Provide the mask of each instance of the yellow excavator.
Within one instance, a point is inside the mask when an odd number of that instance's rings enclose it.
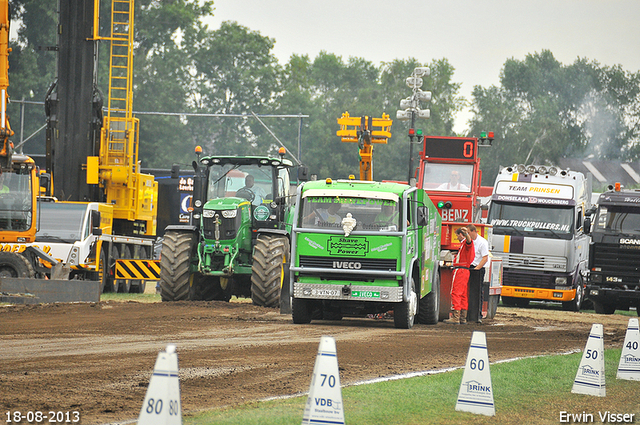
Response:
[[[337,120],[341,130],[337,130],[337,136],[340,136],[342,142],[358,143],[359,148],[360,166],[360,180],[369,181],[373,181],[373,144],[386,144],[391,135],[390,129],[392,122],[388,114],[382,114],[382,118],[373,118],[369,116],[357,117],[351,117],[347,111]]]

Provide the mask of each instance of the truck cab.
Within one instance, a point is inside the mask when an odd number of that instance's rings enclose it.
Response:
[[[589,248],[589,272],[587,281],[586,296],[593,301],[596,314],[612,314],[616,309],[627,310],[634,306],[640,316],[640,190],[622,190],[620,184],[615,184],[599,196],[597,207],[591,210],[585,222],[585,230],[590,231],[591,241]]]
[[[488,218],[489,223],[493,226],[494,255],[502,258],[504,266],[502,297],[503,303],[512,305],[525,306],[532,300],[561,302],[564,310],[580,311],[584,297],[584,279],[587,269],[589,237],[584,228],[584,217],[591,204],[591,187],[588,180],[582,173],[545,166],[529,165],[517,165],[502,168],[496,178]]]
[[[492,246],[492,227],[484,223],[482,217],[487,208],[482,202],[483,196],[492,189],[481,186],[482,174],[478,152],[479,147],[491,145],[493,134],[489,133],[479,138],[471,137],[454,137],[424,136],[417,177],[417,187],[423,189],[436,206],[442,219],[441,234],[441,258],[443,265],[440,276],[440,304],[448,307],[451,303],[451,288],[453,277],[453,260],[460,245],[454,233],[458,228],[472,224],[476,226],[479,235],[488,240],[490,251]],[[490,257],[485,267],[484,282],[482,282],[482,294],[470,293],[469,302],[474,304],[482,301],[480,314],[488,318],[494,317],[500,296],[501,264],[498,257]],[[441,311],[441,319],[446,319],[448,310],[444,307]]]
[[[38,190],[38,179],[36,175],[36,165],[30,157],[13,153],[11,161],[11,166],[0,174],[0,242],[4,243],[13,242],[31,242],[35,239],[36,229],[36,201]]]
[[[381,314],[394,310],[394,325],[399,328],[411,328],[415,321],[430,324],[438,323],[439,307],[439,276],[438,265],[440,245],[440,218],[433,204],[422,190],[401,183],[328,179],[303,183],[298,189],[293,221],[290,278],[290,289],[292,296],[292,314],[294,323],[309,323],[313,318],[340,319],[344,316],[362,316]]]

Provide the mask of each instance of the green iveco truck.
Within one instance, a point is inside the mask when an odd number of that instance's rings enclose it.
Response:
[[[395,328],[410,329],[416,320],[421,323],[436,324],[439,318],[439,270],[441,218],[432,202],[422,189],[399,183],[328,179],[324,181],[305,182],[298,187],[291,236],[291,259],[289,287],[291,298],[293,323],[307,323],[316,318],[338,320],[345,316],[363,316],[393,312]]]

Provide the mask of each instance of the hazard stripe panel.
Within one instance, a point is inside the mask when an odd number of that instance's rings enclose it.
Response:
[[[133,279],[156,280],[160,280],[160,264],[159,260],[134,259],[128,260],[119,259],[116,261],[115,276],[116,279]]]

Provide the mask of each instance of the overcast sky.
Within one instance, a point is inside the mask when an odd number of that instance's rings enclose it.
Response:
[[[222,21],[234,21],[275,40],[274,53],[282,65],[286,63],[292,54],[307,54],[313,60],[321,50],[341,56],[345,62],[351,56],[361,57],[378,65],[382,62],[413,57],[426,64],[435,59],[447,58],[456,70],[452,81],[462,83],[461,94],[470,100],[473,86],[499,85],[499,73],[507,58],[522,60],[527,54],[549,49],[562,64],[569,64],[579,57],[597,61],[604,65],[620,64],[628,71],[637,72],[640,68],[640,0],[440,0],[436,1],[422,0],[383,1],[379,0],[215,0],[214,16],[206,21],[211,29],[217,29]],[[466,128],[470,114],[466,112],[458,115],[455,129],[460,132]]]

